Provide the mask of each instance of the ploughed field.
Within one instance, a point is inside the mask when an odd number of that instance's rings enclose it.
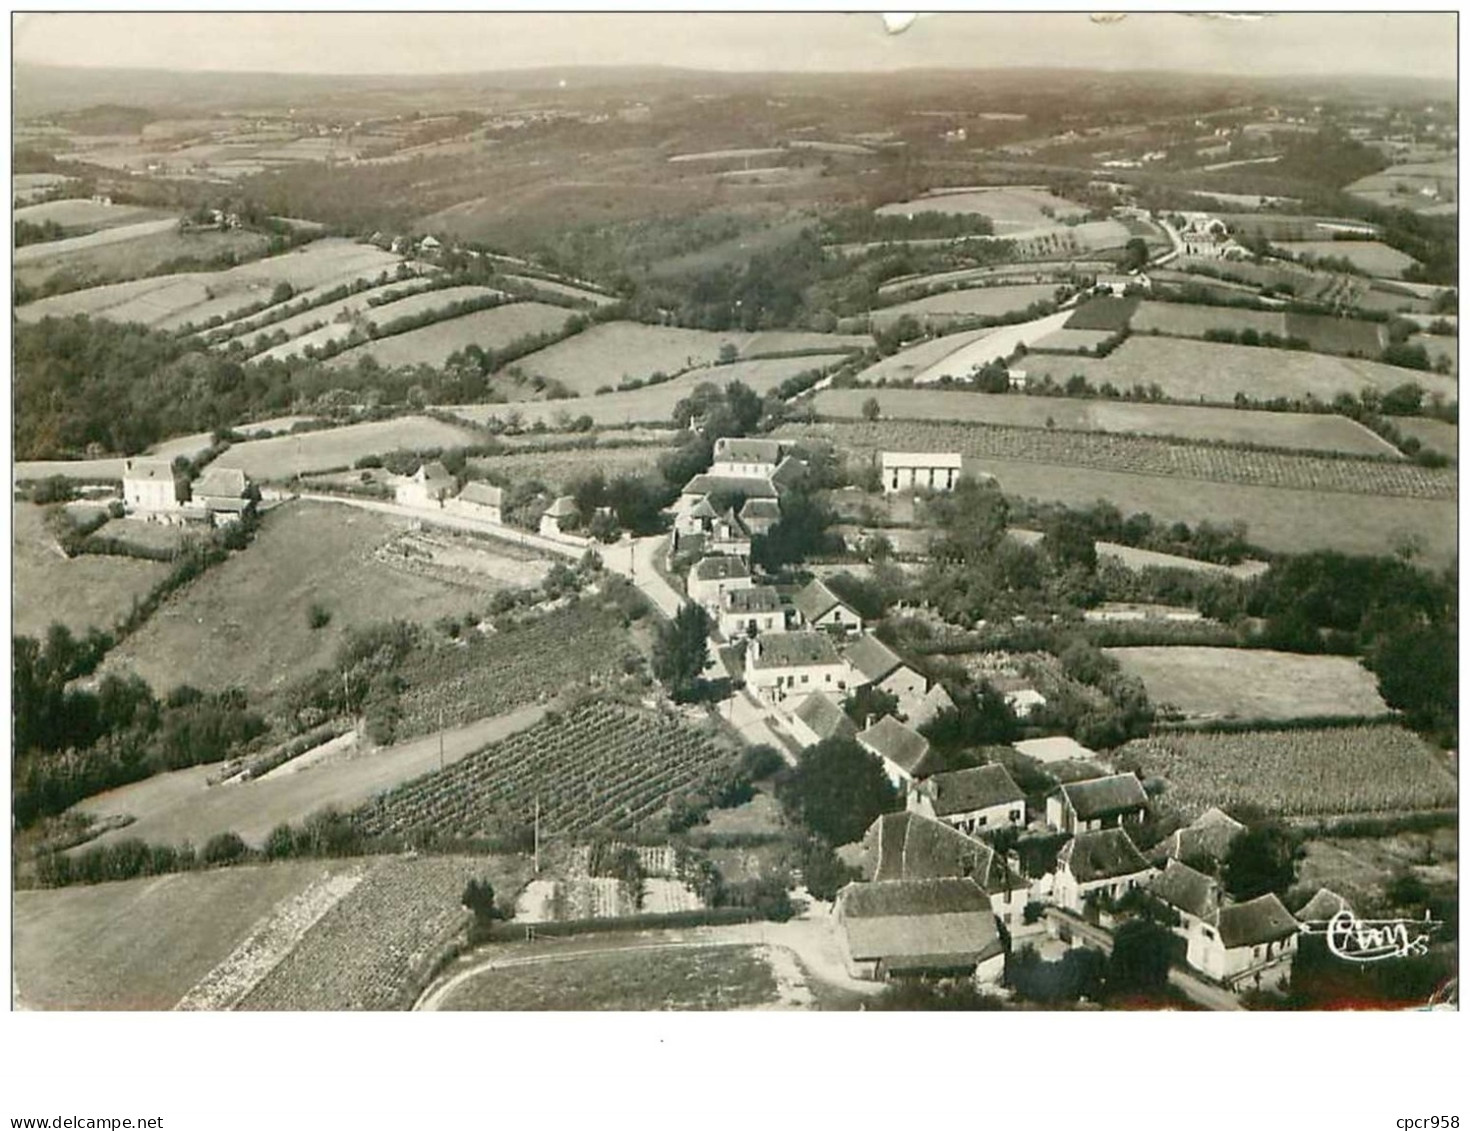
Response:
[[[367,835],[406,834],[415,829],[432,828],[444,835],[467,838],[503,836],[530,823],[539,800],[542,831],[553,835],[634,830],[658,816],[679,793],[695,787],[731,756],[702,732],[666,715],[594,700],[466,758],[445,770],[405,784],[359,809],[353,818]]]
[[[958,451],[967,458],[1023,461],[1252,486],[1401,497],[1410,499],[1453,500],[1456,496],[1456,476],[1452,470],[1423,468],[1403,461],[1333,459],[1304,454],[1239,449],[1115,433],[1061,431],[1043,428],[880,420],[790,427],[778,434],[816,435],[832,441],[840,450],[868,454],[888,450],[933,452]]]
[[[1396,725],[1312,729],[1260,730],[1232,733],[1169,732],[1130,742],[1119,751],[1119,761],[1165,783],[1159,800],[1191,818],[1211,807],[1255,806],[1279,816],[1313,816],[1432,809],[1453,806],[1457,801],[1457,783],[1436,752],[1416,735]]]

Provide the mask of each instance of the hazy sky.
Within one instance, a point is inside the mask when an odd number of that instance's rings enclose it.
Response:
[[[1405,75],[1452,80],[1457,76],[1455,14],[1285,14],[1249,19],[1138,12],[1108,23],[1082,13],[1008,14],[936,13],[923,15],[901,34],[890,34],[877,14],[655,13],[596,12],[589,14],[519,13],[317,13],[22,14],[14,17],[13,56],[17,62],[143,68],[357,74],[477,72],[531,66],[658,64],[720,70],[872,70],[922,66],[961,67],[1047,66],[1186,69],[1247,74],[1340,74]]]

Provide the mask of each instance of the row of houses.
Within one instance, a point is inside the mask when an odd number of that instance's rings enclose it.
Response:
[[[124,508],[131,516],[147,521],[176,525],[194,523],[221,526],[238,522],[255,508],[256,494],[247,476],[241,469],[209,467],[197,478],[191,481],[167,459],[141,457],[125,460],[122,480]]]
[[[502,488],[483,481],[470,481],[459,487],[456,478],[438,461],[424,462],[411,476],[398,477],[393,481],[394,499],[398,505],[420,509],[438,509],[449,513],[498,525],[503,524],[504,494]],[[542,536],[561,539],[568,538],[567,531],[582,518],[572,496],[559,496],[550,503],[540,516],[538,531]]]

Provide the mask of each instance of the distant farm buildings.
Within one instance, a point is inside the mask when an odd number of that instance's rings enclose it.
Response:
[[[880,458],[883,489],[888,493],[924,489],[944,491],[952,490],[962,474],[962,456],[958,453],[916,453],[883,451]]]

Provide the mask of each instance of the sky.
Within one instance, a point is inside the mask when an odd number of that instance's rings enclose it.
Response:
[[[981,68],[1035,66],[1186,70],[1257,75],[1361,74],[1456,79],[1456,14],[1292,13],[1250,18],[1134,12],[1120,19],[1097,19],[1085,13],[926,13],[895,34],[877,13],[604,13],[534,13],[34,13],[13,15],[13,59],[21,63],[185,70],[256,71],[327,74],[420,74],[481,72],[524,67],[658,64],[710,70],[857,71],[916,67]]]

